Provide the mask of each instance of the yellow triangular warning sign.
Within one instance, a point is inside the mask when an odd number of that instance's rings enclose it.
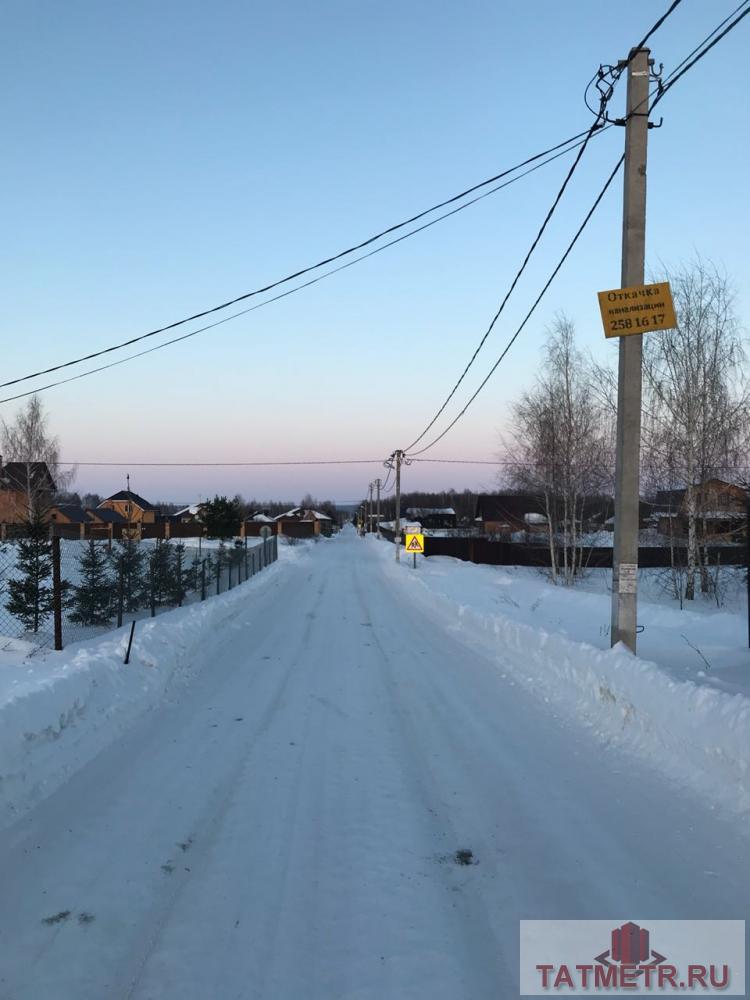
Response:
[[[423,546],[419,536],[417,535],[412,535],[409,540],[406,547],[408,551],[423,552]]]

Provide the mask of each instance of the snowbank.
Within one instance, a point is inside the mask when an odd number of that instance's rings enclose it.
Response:
[[[52,793],[68,777],[110,743],[142,713],[158,702],[175,679],[187,679],[206,659],[194,655],[200,647],[211,642],[223,626],[254,593],[266,588],[289,563],[305,558],[305,546],[280,550],[280,561],[226,593],[191,606],[175,609],[137,624],[129,665],[123,663],[130,624],[99,638],[72,645],[62,652],[25,657],[22,650],[12,650],[5,644],[0,661],[0,827],[7,825],[38,801]]]
[[[461,632],[462,641],[492,652],[504,677],[521,684],[556,707],[565,716],[586,724],[604,742],[617,744],[647,759],[672,779],[710,802],[737,812],[750,814],[750,698],[740,693],[733,694],[688,680],[678,680],[656,664],[631,655],[624,646],[605,651],[515,619],[512,604],[508,613],[489,609],[485,593],[488,575],[477,572],[485,569],[442,557],[421,561],[417,571],[411,570],[410,561],[394,562],[392,545],[381,544],[385,571],[427,615],[431,615],[442,628],[448,625]],[[464,585],[464,600],[458,600],[451,584],[458,572]],[[540,579],[537,585],[540,594],[551,585]]]

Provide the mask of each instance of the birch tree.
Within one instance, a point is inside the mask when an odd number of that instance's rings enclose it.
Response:
[[[64,490],[74,478],[74,472],[65,472],[60,465],[60,452],[58,439],[49,433],[46,415],[39,397],[34,394],[18,413],[14,421],[9,424],[2,420],[0,431],[3,461],[21,463],[25,468],[23,505],[25,509],[21,512],[29,523],[36,518],[44,518],[52,499],[46,477],[38,474],[38,463],[44,463],[58,490]]]
[[[533,388],[522,395],[513,408],[513,431],[515,445],[511,450],[510,478],[513,486],[539,495],[546,518],[552,578],[571,585],[582,569],[582,529],[587,499],[599,494],[611,481],[612,448],[611,422],[605,409],[598,401],[591,388],[591,367],[576,346],[574,325],[565,316],[559,316],[549,332],[545,346],[542,365]]]
[[[684,511],[687,523],[687,566],[684,597],[690,601],[695,597],[696,577],[699,572],[703,591],[711,588],[707,564],[700,560],[701,485],[711,478],[731,479],[731,469],[746,463],[750,398],[743,370],[745,355],[729,280],[713,266],[699,259],[667,275],[672,287],[678,327],[646,336],[643,342],[643,453],[644,479],[656,488],[685,488]]]

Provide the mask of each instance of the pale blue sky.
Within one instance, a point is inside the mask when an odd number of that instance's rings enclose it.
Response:
[[[427,3],[351,2],[262,4],[231,2],[11,2],[2,8],[0,76],[3,98],[1,321],[3,381],[150,329],[269,281],[344,247],[589,125],[582,89],[600,63],[620,59],[667,6],[666,0]],[[568,167],[563,159],[422,234],[307,290],[178,346],[43,394],[54,427],[70,460],[214,460],[379,457],[411,440],[435,411],[485,329]],[[672,91],[659,108],[666,124],[650,133],[647,248],[650,262],[678,263],[697,250],[726,268],[747,305],[748,19]],[[534,375],[546,324],[562,309],[577,323],[582,346],[605,353],[594,293],[619,284],[621,185],[619,179],[535,318],[474,407],[433,454],[484,459],[496,456],[509,402]],[[306,490],[343,499],[360,496],[376,468],[309,470],[131,470],[134,486],[147,496],[184,499],[216,491],[296,497]],[[553,225],[466,385],[471,392],[513,331],[622,149],[623,129],[613,129],[593,142]],[[686,0],[651,42],[667,72],[737,4]],[[487,487],[493,482],[487,468],[411,467],[408,486]],[[106,492],[119,487],[126,470],[79,470],[78,487]],[[7,420],[17,404],[0,407]]]

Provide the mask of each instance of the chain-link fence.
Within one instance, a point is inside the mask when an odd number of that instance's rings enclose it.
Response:
[[[46,531],[0,542],[0,648],[10,642],[25,642],[36,648],[47,647],[61,649],[68,644],[103,633],[128,621],[156,615],[161,611],[210,598],[244,582],[278,558],[278,537],[261,540],[238,539],[227,543],[202,542],[190,546],[178,541],[122,539],[118,541],[51,538]]]

